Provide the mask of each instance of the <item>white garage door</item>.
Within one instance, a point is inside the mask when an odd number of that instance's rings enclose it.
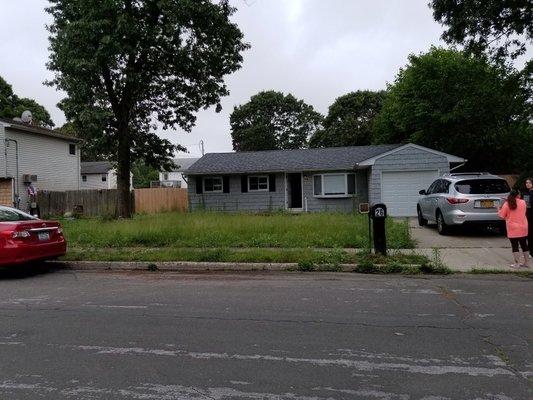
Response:
[[[438,177],[438,170],[432,171],[411,171],[407,172],[401,171],[394,171],[382,172],[382,202],[386,204],[389,216],[416,216],[416,207],[419,196],[420,189],[427,189],[432,182]]]

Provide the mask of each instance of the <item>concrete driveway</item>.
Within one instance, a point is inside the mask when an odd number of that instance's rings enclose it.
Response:
[[[432,225],[420,228],[415,217],[409,221],[411,236],[416,242],[417,252],[434,258],[436,248],[444,263],[455,270],[468,271],[474,268],[479,269],[496,269],[511,270],[510,265],[513,260],[509,241],[505,236],[492,232],[488,232],[481,229],[460,229],[448,236],[442,236],[438,234],[436,226]]]

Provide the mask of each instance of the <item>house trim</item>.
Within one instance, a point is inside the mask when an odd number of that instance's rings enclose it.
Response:
[[[424,151],[441,156],[446,157],[449,163],[463,163],[467,162],[467,159],[462,158],[454,156],[450,154],[431,149],[426,147],[411,143],[409,143],[394,149],[386,152],[358,163],[357,163],[355,167],[362,167],[373,166],[378,159],[382,158],[387,156],[398,152],[408,148],[413,148]]]

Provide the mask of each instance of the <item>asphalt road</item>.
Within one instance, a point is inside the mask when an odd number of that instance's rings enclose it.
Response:
[[[272,400],[377,399],[381,400],[436,399],[533,399],[533,372],[532,344],[533,279],[501,276],[410,277],[315,273],[303,274],[215,274],[189,275],[166,273],[76,273],[69,271],[34,271],[27,273],[0,272],[0,399],[259,399]]]

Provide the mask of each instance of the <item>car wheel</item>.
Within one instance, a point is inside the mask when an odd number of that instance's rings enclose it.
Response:
[[[441,211],[437,211],[436,217],[437,227],[438,233],[441,235],[446,235],[448,234],[450,229],[449,225],[447,225],[445,221]]]
[[[418,224],[422,227],[427,225],[428,221],[428,220],[423,217],[422,213],[420,208],[418,206],[417,210]]]

